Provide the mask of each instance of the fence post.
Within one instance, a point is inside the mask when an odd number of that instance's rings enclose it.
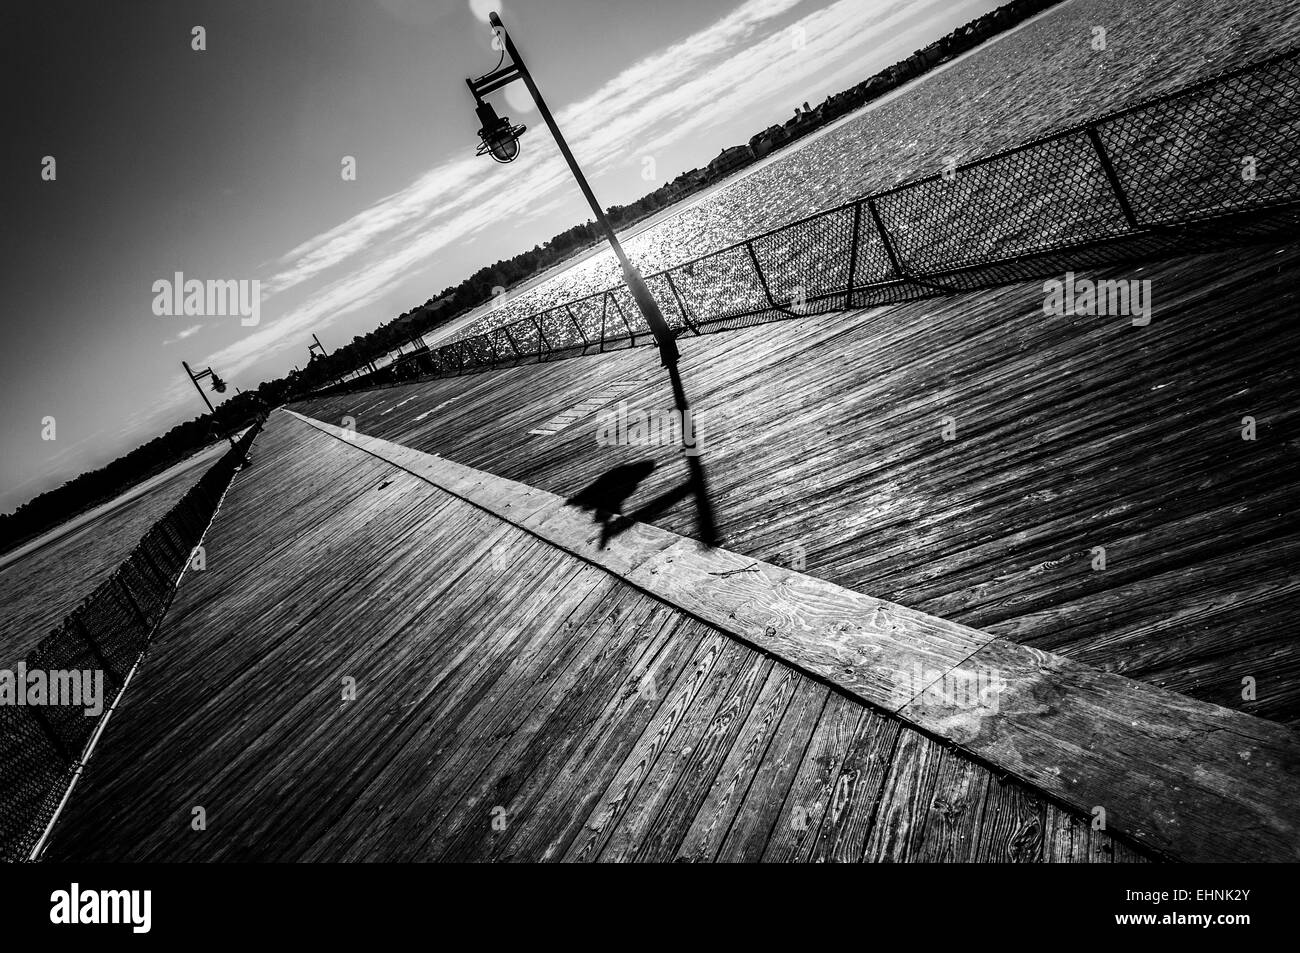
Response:
[[[1121,183],[1101,140],[1095,125],[1089,124],[1086,128],[1088,136],[1096,152],[1121,210],[1130,228],[1137,230],[1140,226],[1124,192]]]
[[[564,306],[567,314],[583,342],[583,346],[584,350],[590,343],[580,325],[576,319],[569,304],[567,302]]]
[[[895,249],[881,217],[874,197],[869,197],[866,201],[874,223],[881,237],[883,246],[895,275],[900,278],[906,277]]]
[[[853,304],[853,292],[855,288],[854,280],[858,259],[858,250],[860,235],[861,216],[862,202],[857,202],[854,207],[851,237],[851,243],[848,276],[846,294],[846,308],[851,308]]]
[[[514,351],[517,358],[525,356],[516,343],[512,335],[509,331],[509,326],[503,326],[502,330],[510,346]]]
[[[770,308],[777,310],[778,306],[773,297],[756,255],[751,241],[746,240],[744,244],[751,260],[764,293],[767,299]]]
[[[691,321],[685,301],[675,283],[673,279],[670,271],[665,271],[663,274],[677,302],[682,315],[683,320],[690,329],[698,336],[700,333],[697,326]]]
[[[625,315],[622,308],[617,299],[608,290],[605,294],[606,300],[606,306],[611,300],[614,305],[619,315],[620,319],[624,324],[633,345],[635,345],[635,336]]]
[[[143,561],[148,564],[164,586],[170,585],[171,580],[149,553],[143,539],[137,549]]]
[[[150,628],[148,620],[128,588],[120,575],[116,575],[115,578],[121,591],[135,614],[138,620],[145,630],[147,635]]]
[[[102,651],[97,642],[92,636],[82,620],[74,614],[72,618],[84,640],[103,670],[120,685],[123,680]]]
[[[536,327],[540,344],[538,352],[539,364],[544,360],[545,353],[552,350],[551,346],[544,332],[542,323],[536,316],[529,316]]]

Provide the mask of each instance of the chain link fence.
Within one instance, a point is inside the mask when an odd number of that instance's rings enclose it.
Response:
[[[1042,138],[822,212],[645,278],[674,333],[689,334],[948,294],[1090,267],[1206,251],[1293,234],[1300,225],[1300,55],[1300,48]],[[433,349],[421,348],[391,366],[322,391],[328,393],[616,349],[652,342],[651,333],[626,287],[618,286]]]
[[[102,710],[97,718],[85,714],[86,704],[0,705],[0,861],[13,862],[27,859],[53,816],[102,718],[116,698],[169,606],[177,582],[261,424],[257,424],[197,481],[173,508],[150,529],[112,576],[95,589],[58,627],[34,647],[14,674],[40,672],[52,686],[51,673],[88,672],[103,673]]]

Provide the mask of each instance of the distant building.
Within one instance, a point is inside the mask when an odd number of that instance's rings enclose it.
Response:
[[[761,158],[789,139],[789,135],[783,125],[774,124],[750,139],[749,144],[751,150],[756,158]]]
[[[732,147],[728,149],[723,149],[717,157],[709,163],[708,170],[711,176],[723,175],[750,162],[754,159],[754,153],[747,144]]]
[[[693,190],[704,184],[707,180],[709,175],[707,170],[698,168],[682,173],[667,186],[671,196],[676,196]]]
[[[825,103],[821,104],[814,110],[808,103],[804,103],[802,108],[796,107],[794,116],[783,124],[782,129],[785,139],[793,138],[802,134],[820,124],[823,118]]]

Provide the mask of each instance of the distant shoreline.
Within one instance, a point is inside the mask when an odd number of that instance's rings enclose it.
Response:
[[[90,522],[143,495],[167,480],[201,464],[206,454],[226,441],[216,441],[184,458],[162,466],[113,496],[93,502],[55,525],[11,542],[6,542],[6,548],[0,551],[0,571],[53,543]]]

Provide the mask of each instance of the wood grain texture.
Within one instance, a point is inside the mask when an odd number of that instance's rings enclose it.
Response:
[[[862,700],[893,712],[908,704],[932,675],[952,670],[992,637],[987,634],[852,591],[802,573],[701,544],[650,524],[638,523],[604,543],[599,522],[557,496],[450,461],[421,454],[387,441],[294,415],[382,460],[391,462],[482,509],[526,529],[550,543],[620,576],[631,584],[786,661],[845,688]]]
[[[668,530],[645,527],[631,537],[652,542],[612,552],[592,536],[595,522],[556,496],[547,502],[540,491],[442,459],[430,458],[420,464],[423,478],[504,519],[518,519],[521,528],[790,665],[962,748],[1000,771],[1008,772],[1086,815],[1110,801],[1110,825],[1165,857],[1209,860],[1294,859],[1300,849],[1300,809],[1292,795],[1300,778],[1300,743],[1286,727],[1089,668],[1057,656],[847,590],[810,576],[672,535]],[[902,770],[893,773],[864,855],[873,861],[909,858],[920,841],[943,853],[935,844],[957,838],[973,843],[981,790],[968,791],[960,800],[977,804],[969,816],[918,833],[919,817],[933,818],[932,791],[943,748],[908,737],[898,751]],[[753,751],[734,770],[728,801],[700,808],[713,816],[706,829],[692,829],[686,841],[689,859],[710,859],[726,836]],[[411,451],[379,438],[348,434],[345,439],[379,459],[412,461]],[[645,846],[640,830],[627,834],[639,856],[662,858],[664,837]],[[764,730],[781,721],[785,710],[767,706],[765,687],[757,705]],[[948,787],[971,783],[965,766],[946,769]],[[342,429],[297,417],[343,440]],[[742,749],[770,738],[742,733]],[[949,795],[934,795],[948,812]]]
[[[941,749],[945,758],[962,759],[904,724],[522,528],[287,414],[273,414],[208,533],[208,569],[187,575],[155,642],[55,830],[46,857],[52,860],[280,861],[391,860],[862,860],[879,817],[882,790],[901,798],[918,770],[902,752]],[[944,838],[955,846],[928,850],[930,797],[918,796],[911,859],[930,853],[957,862],[1000,853],[1010,821],[988,824],[996,843]],[[490,478],[462,474],[462,483],[521,521],[571,531],[557,510],[538,521],[545,498],[494,485]],[[626,571],[666,549],[663,533],[648,528],[608,555]],[[985,793],[998,785],[987,767],[963,761],[974,793],[962,813],[1003,816]],[[1069,861],[1109,861],[1123,845],[1100,832]],[[1030,788],[1008,780],[1026,814],[1045,817],[1049,804]],[[192,827],[195,807],[206,813],[206,830]],[[355,698],[343,699],[343,679],[355,683]],[[963,789],[951,786],[946,802],[958,803]],[[1047,859],[1047,839],[1032,842]]]
[[[1044,316],[1042,283],[681,339],[683,381],[695,415],[723,546],[775,565],[799,565],[819,578],[1106,670],[1283,723],[1300,725],[1300,641],[1294,638],[1300,587],[1294,568],[1300,528],[1294,461],[1297,443],[1296,364],[1299,249],[1294,243],[1101,272],[1091,276],[1152,281],[1152,324],[1138,329],[1122,317]],[[548,436],[527,435],[540,421],[626,380],[639,386],[626,396],[629,412],[667,410],[672,397],[652,349],[637,349],[304,402],[298,409],[330,423],[354,415],[360,430],[568,497],[624,464],[657,465],[626,497],[623,513],[663,503],[645,522],[697,537],[692,500],[667,497],[684,480],[685,469],[674,447],[597,445],[595,415]],[[1240,437],[1245,415],[1258,422],[1255,441]],[[1093,570],[1091,551],[1106,546],[1106,570]],[[956,422],[956,440],[940,439],[945,416]],[[1259,684],[1254,698],[1241,697],[1245,676]]]
[[[931,698],[902,709],[901,716],[1089,814],[1102,807],[1109,824],[1163,855],[1189,861],[1300,860],[1300,805],[1294,795],[1300,784],[1300,744],[1288,728],[1073,663],[1066,659],[997,639],[983,647],[954,671],[996,673],[1003,685],[993,710],[971,718],[971,710]]]
[[[858,703],[842,693],[831,691],[808,746],[799,764],[784,802],[780,807],[776,822],[765,843],[761,859],[766,862],[796,862],[806,856],[816,838],[824,816],[831,807],[847,752],[860,722],[870,717]]]

